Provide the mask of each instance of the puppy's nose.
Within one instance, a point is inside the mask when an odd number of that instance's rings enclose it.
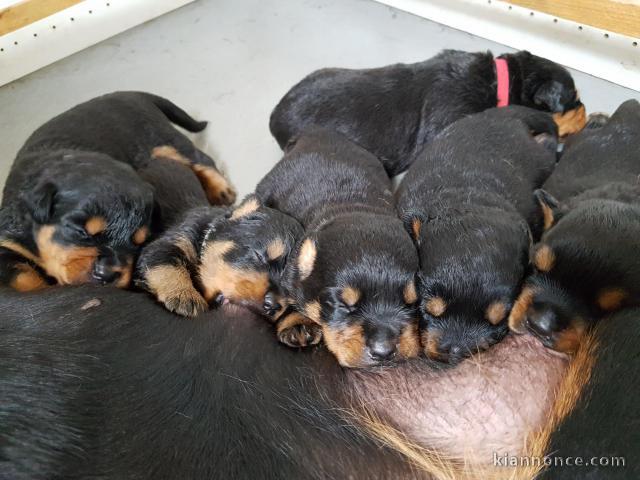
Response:
[[[120,272],[114,270],[109,266],[99,261],[94,264],[92,275],[95,279],[104,284],[112,283],[116,281],[120,278],[121,274]]]
[[[556,329],[556,317],[553,311],[549,309],[545,309],[541,310],[530,311],[527,316],[527,327],[535,334],[542,337],[549,337]]]
[[[383,361],[392,359],[396,353],[396,347],[394,343],[388,340],[386,341],[376,341],[372,343],[369,347],[369,354],[372,359],[376,361]]]
[[[263,305],[263,309],[266,315],[270,316],[274,316],[282,307],[275,297],[276,296],[272,292],[268,292],[265,296]]]

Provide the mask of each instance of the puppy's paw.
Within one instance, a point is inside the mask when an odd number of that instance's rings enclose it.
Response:
[[[185,289],[175,290],[164,298],[158,298],[168,310],[182,316],[189,317],[194,317],[208,310],[208,304],[198,291],[193,288],[183,288]]]
[[[310,346],[318,344],[322,338],[322,330],[320,326],[297,312],[293,312],[278,322],[276,327],[278,339],[281,343],[293,348],[298,348]]]
[[[236,200],[237,195],[235,190],[227,179],[216,169],[198,164],[194,164],[192,168],[195,174],[197,175],[211,205],[232,205]]]
[[[167,309],[180,315],[190,317],[196,316],[208,309],[208,304],[201,294],[195,289],[188,270],[183,266],[179,265],[161,264],[150,268],[145,271],[143,280],[137,284],[152,293],[160,303],[164,304]]]

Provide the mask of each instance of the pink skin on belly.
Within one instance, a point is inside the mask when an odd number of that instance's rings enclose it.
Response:
[[[347,375],[358,399],[384,421],[404,433],[409,439],[426,448],[436,450],[448,457],[463,458],[474,463],[487,464],[493,462],[493,453],[519,455],[524,453],[525,442],[529,434],[543,427],[554,397],[554,393],[568,364],[567,357],[544,348],[538,340],[528,335],[521,336],[509,335],[506,339],[489,350],[463,362],[454,368],[431,368],[428,361],[417,361],[382,369],[365,371],[351,370]]]

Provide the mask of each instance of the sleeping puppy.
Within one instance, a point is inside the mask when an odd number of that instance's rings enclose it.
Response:
[[[627,306],[637,305],[640,300],[640,265],[637,260],[640,229],[640,106],[637,100],[629,100],[621,105],[609,120],[603,115],[592,116],[584,131],[568,140],[559,166],[540,191],[535,194],[544,215],[546,229],[540,242],[533,248],[531,258],[536,272],[528,278],[509,318],[510,329],[518,333],[530,332],[539,337],[547,347],[569,353],[575,351],[585,331],[602,316]]]
[[[143,250],[136,267],[136,285],[148,291],[169,310],[183,316],[196,316],[209,308],[229,303],[239,304],[261,313],[265,297],[272,283],[279,281],[286,261],[302,232],[300,225],[293,219],[282,213],[267,207],[258,205],[255,200],[248,199],[234,213],[227,209],[204,206],[196,207],[186,212],[180,221]]]
[[[80,105],[52,119],[33,133],[19,152],[7,180],[0,212],[0,283],[22,291],[36,290],[51,284],[72,284],[95,282],[125,287],[130,283],[135,256],[148,236],[151,225],[154,196],[152,186],[136,174],[136,170],[150,172],[156,167],[149,165],[159,159],[176,162],[194,173],[212,202],[229,203],[234,199],[233,191],[216,169],[211,159],[195,148],[187,138],[172,127],[170,121],[192,131],[202,130],[207,123],[198,122],[167,100],[153,95],[134,92],[122,92],[103,96]]]
[[[414,279],[418,266],[416,251],[393,207],[390,181],[378,159],[340,134],[323,130],[313,130],[302,134],[289,144],[285,156],[257,186],[255,198],[260,203],[280,211],[296,219],[304,229],[304,235],[287,262],[282,280],[266,298],[265,310],[278,310],[285,305],[273,305],[273,298],[285,297],[284,304],[292,304],[294,308],[279,316],[278,331],[280,340],[292,346],[301,346],[318,341],[320,328],[328,348],[344,367],[362,367],[396,359],[416,356],[419,351],[415,305],[417,298]]]
[[[522,107],[510,107],[490,110],[470,116],[451,125],[425,149],[424,157],[412,165],[397,192],[397,207],[418,247],[421,268],[417,278],[421,312],[420,326],[422,346],[427,356],[434,359],[454,363],[499,341],[507,332],[507,317],[526,272],[531,235],[528,224],[537,211],[531,193],[542,184],[554,167],[557,142],[556,127],[549,114]]]
[[[333,68],[316,71],[305,78],[288,92],[276,107],[271,115],[270,130],[283,149],[289,140],[312,124],[338,131],[368,150],[382,160],[389,175],[394,176],[406,170],[430,141],[448,125],[463,117],[495,106],[522,105],[554,113],[562,136],[579,130],[585,124],[585,109],[580,101],[571,76],[567,70],[559,65],[524,51],[502,55],[495,60],[490,52],[471,53],[447,49],[431,59],[413,64],[396,64],[380,68],[359,70]]]

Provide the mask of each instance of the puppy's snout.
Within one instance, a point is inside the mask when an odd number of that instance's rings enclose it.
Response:
[[[548,338],[558,329],[558,319],[552,309],[548,308],[531,308],[527,315],[526,324],[530,331],[539,337]]]
[[[391,339],[385,338],[381,339],[379,338],[371,341],[368,345],[369,356],[370,356],[372,360],[380,362],[381,361],[386,361],[390,360],[394,358],[397,352],[396,344]]]
[[[263,309],[266,315],[271,316],[275,316],[282,306],[278,301],[275,294],[272,292],[268,292],[265,296],[263,305]]]
[[[121,276],[121,272],[114,269],[114,265],[109,260],[104,258],[100,258],[95,262],[92,273],[93,278],[102,283],[107,284],[116,282]]]

